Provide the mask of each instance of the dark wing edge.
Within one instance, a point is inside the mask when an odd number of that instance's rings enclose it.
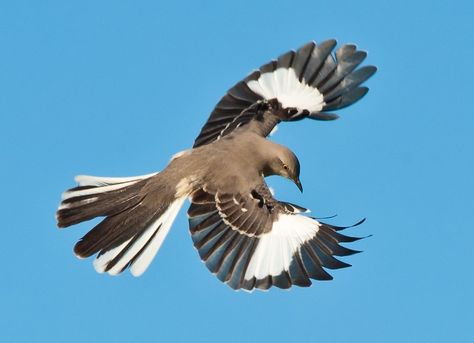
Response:
[[[283,54],[277,59],[265,64],[232,87],[216,106],[195,141],[194,147],[207,144],[219,138],[225,128],[229,131],[229,125],[247,109],[258,102],[264,102],[276,98],[286,110],[279,113],[280,119],[284,121],[298,120],[306,117],[318,120],[332,120],[337,119],[338,115],[331,112],[348,106],[358,101],[368,92],[368,87],[360,86],[376,72],[376,67],[369,65],[358,68],[368,54],[364,51],[358,50],[354,44],[345,44],[332,53],[336,45],[336,40],[332,39],[323,42],[318,45],[313,41],[306,44],[296,51],[290,51]],[[251,115],[239,119],[239,127],[253,119]]]
[[[266,290],[273,286],[283,289],[289,289],[292,285],[307,287],[312,284],[311,280],[331,280],[332,276],[324,269],[337,269],[351,266],[333,257],[350,255],[360,252],[345,247],[340,244],[353,242],[362,238],[346,236],[339,232],[345,228],[319,222],[313,218],[296,214],[305,209],[292,204],[276,202],[269,205],[270,207],[259,205],[259,200],[250,197],[246,198],[240,195],[216,194],[201,189],[191,197],[192,203],[188,211],[190,230],[193,243],[206,267],[220,280],[235,290],[243,289],[250,292],[255,289]],[[257,206],[252,206],[252,202]]]

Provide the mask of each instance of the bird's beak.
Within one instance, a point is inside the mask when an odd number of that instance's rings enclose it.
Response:
[[[303,192],[303,188],[301,183],[299,179],[297,177],[294,181],[294,182],[300,191],[301,192]]]

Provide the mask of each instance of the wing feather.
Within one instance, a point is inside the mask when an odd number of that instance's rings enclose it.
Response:
[[[285,289],[294,285],[305,287],[311,285],[311,280],[331,280],[332,276],[324,269],[337,269],[351,266],[335,258],[334,255],[342,256],[354,253],[357,251],[343,247],[338,243],[355,241],[360,238],[346,236],[336,232],[342,228],[322,223],[314,219],[300,214],[305,209],[296,205],[277,201],[269,197],[270,192],[260,185],[257,189],[263,199],[263,206],[259,206],[260,202],[250,196],[246,197],[241,194],[234,194],[205,191],[201,189],[194,193],[191,198],[192,204],[188,212],[190,224],[190,230],[194,244],[206,266],[220,280],[228,284],[231,288],[251,291],[255,289],[267,290],[273,286]],[[242,212],[242,208],[249,209]]]
[[[297,120],[307,117],[318,120],[332,120],[337,119],[339,115],[327,112],[337,110],[355,103],[367,93],[368,88],[359,86],[375,73],[376,68],[372,66],[367,66],[357,69],[366,57],[366,52],[358,50],[356,46],[351,44],[343,45],[333,54],[337,42],[333,39],[322,42],[319,46],[314,42],[310,42],[295,51],[288,51],[276,59],[265,64],[232,87],[216,106],[195,141],[194,147],[210,143],[251,122],[258,122],[261,128],[260,133],[266,137],[280,121],[288,121]],[[273,106],[272,111],[268,112],[248,109],[255,109],[255,104],[268,102],[276,100],[279,106]],[[245,116],[240,116],[244,111],[248,111]]]

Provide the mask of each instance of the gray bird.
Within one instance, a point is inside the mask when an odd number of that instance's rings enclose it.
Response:
[[[332,279],[325,269],[334,269],[350,266],[334,257],[348,255],[358,252],[339,245],[360,239],[343,235],[339,231],[345,228],[323,223],[303,214],[307,210],[294,204],[275,200],[265,181],[266,176],[279,175],[292,180],[301,191],[299,160],[290,149],[265,139],[279,122],[305,119],[332,120],[339,117],[329,112],[351,105],[365,95],[369,89],[360,85],[376,72],[375,66],[358,67],[367,55],[352,45],[343,45],[332,55],[337,41],[329,40],[318,44],[310,42],[296,51],[290,51],[263,66],[232,87],[216,106],[197,138],[192,149],[176,154],[162,172],[142,176],[122,178],[79,176],[75,178],[78,185],[64,193],[57,214],[58,227],[63,228],[98,217],[105,218],[75,244],[74,252],[80,259],[97,255],[93,265],[99,273],[119,274],[129,267],[133,276],[140,276],[148,267],[159,249],[184,201],[188,198],[192,202],[188,212],[190,230],[193,242],[201,258],[212,273],[234,289],[249,290],[311,285],[311,279],[322,280]]]

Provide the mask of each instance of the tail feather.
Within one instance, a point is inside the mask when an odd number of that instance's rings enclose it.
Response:
[[[137,177],[129,178],[105,178],[89,176],[79,176],[75,178],[78,183],[77,187],[67,190],[62,196],[62,201],[56,215],[58,227],[63,228],[100,216],[110,216],[123,211],[127,209],[140,201],[139,191],[144,184],[140,182],[156,174],[150,174]]]
[[[101,273],[106,272],[112,275],[117,275],[127,268],[141,251],[143,249],[148,245],[150,240],[154,237],[160,228],[161,227],[153,227],[146,230],[141,235],[136,235],[119,246],[111,250],[105,254],[100,255],[94,262],[94,266],[97,272]]]
[[[142,176],[127,178],[113,178],[86,176],[79,176],[75,178],[79,185],[63,193],[62,201],[57,213],[58,227],[65,227],[100,216],[106,216],[103,220],[78,241],[74,248],[75,254],[80,258],[84,258],[99,254],[94,262],[95,269],[100,273],[107,272],[112,275],[120,274],[129,266],[134,276],[139,276],[146,270],[159,249],[185,199],[186,198],[176,198],[169,187],[155,187],[153,192],[142,192],[143,187],[147,184],[147,179],[157,174],[151,174]]]
[[[177,199],[174,203],[170,205],[168,209],[160,219],[160,226],[154,234],[152,239],[150,239],[147,243],[146,249],[141,250],[132,261],[130,270],[132,274],[137,277],[144,273],[159,250],[175,219],[186,198]]]
[[[75,177],[75,181],[77,182],[79,186],[104,186],[124,183],[143,180],[153,176],[158,173],[151,173],[145,175],[130,177],[100,177],[85,175],[79,175]]]
[[[133,276],[140,276],[146,270],[161,246],[175,218],[185,199],[186,198],[178,198],[167,209],[138,231],[132,234],[130,238],[121,239],[114,247],[105,248],[100,252],[98,257],[94,262],[95,269],[100,273],[107,272],[111,275],[117,275],[129,267]]]
[[[106,217],[103,221],[98,224],[76,243],[74,249],[74,253],[81,258],[89,257],[99,252],[108,251],[115,248],[144,230],[152,221],[155,214],[152,210],[142,206],[138,203],[122,212]]]

